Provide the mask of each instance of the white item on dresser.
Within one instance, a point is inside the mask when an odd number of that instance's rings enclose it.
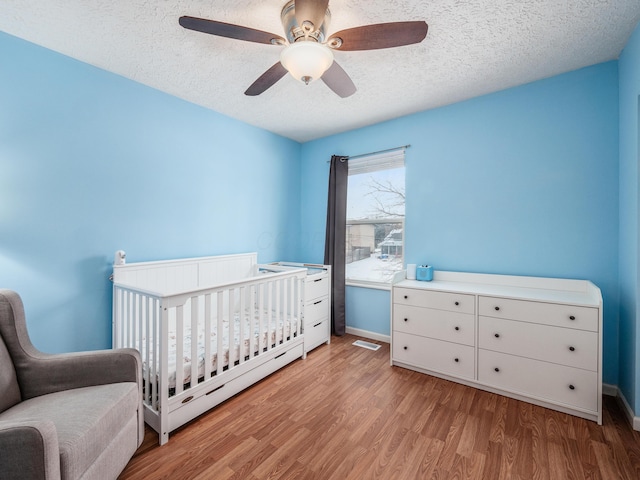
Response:
[[[331,265],[326,265],[280,261],[270,264],[277,270],[285,271],[292,268],[303,268],[307,270],[307,275],[304,286],[305,290],[304,294],[305,302],[303,327],[304,339],[304,349],[305,353],[323,344],[329,344],[331,336]]]
[[[590,281],[436,271],[432,282],[428,283],[401,279],[392,286],[391,364],[430,374],[585,418],[602,423],[602,298],[600,290]]]
[[[415,264],[407,264],[406,277],[410,280],[414,280],[416,279],[416,275],[417,265]]]
[[[167,443],[170,432],[291,362],[305,355],[302,330],[302,319],[304,315],[304,286],[308,273],[303,269],[264,273],[267,266],[257,264],[256,253],[113,265],[113,343],[115,348],[131,347],[140,350],[143,364],[143,401],[146,422],[159,433],[159,444]]]

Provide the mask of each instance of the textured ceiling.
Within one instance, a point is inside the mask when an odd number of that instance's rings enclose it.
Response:
[[[288,75],[260,96],[248,97],[242,92],[278,59],[282,47],[250,43],[189,31],[179,26],[178,17],[188,15],[233,23],[283,35],[279,12],[287,0],[1,0],[0,5],[0,30],[235,118],[301,142],[455,102],[617,58],[640,18],[640,0],[361,0],[357,1],[331,0],[332,21],[327,33],[362,25],[396,21],[425,20],[429,26],[428,36],[421,44],[384,50],[334,53],[337,61],[350,75],[358,89],[354,95],[344,100],[330,91],[322,81],[305,86]]]

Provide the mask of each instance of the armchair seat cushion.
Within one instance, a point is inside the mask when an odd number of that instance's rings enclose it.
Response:
[[[119,437],[119,433],[127,428],[132,422],[137,423],[135,413],[140,402],[139,387],[134,381],[72,389],[43,395],[22,401],[0,414],[0,421],[15,422],[27,419],[53,422],[57,431],[60,454],[60,475],[62,479],[72,479],[81,478],[96,463],[103,452],[108,451],[112,441]],[[138,446],[136,435],[128,436],[131,445],[120,445],[117,447],[133,454]],[[124,466],[111,465],[118,473]]]

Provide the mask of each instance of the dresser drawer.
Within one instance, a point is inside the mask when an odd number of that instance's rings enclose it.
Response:
[[[598,378],[595,372],[559,365],[542,361],[524,358],[480,349],[478,361],[478,381],[484,384],[535,398],[595,412],[598,408],[597,395]]]
[[[479,333],[478,338],[479,348],[531,358],[594,371],[598,369],[598,334],[594,332],[530,323],[479,316]]]
[[[443,310],[453,311],[470,314],[475,314],[475,295],[433,291],[398,287],[393,289],[393,302],[399,304]]]
[[[401,332],[393,332],[393,360],[428,370],[470,379],[474,379],[474,347],[447,342],[408,334]]]
[[[329,319],[326,317],[319,321],[311,323],[309,322],[305,322],[304,335],[304,339],[305,351],[308,351],[318,346],[323,343],[327,342],[330,336],[330,330]]]
[[[329,295],[329,277],[325,274],[323,275],[312,275],[307,278],[305,286],[305,301],[309,302],[310,301],[322,297]]]
[[[325,296],[324,298],[312,300],[312,301],[305,304],[305,323],[315,323],[323,318],[328,316],[330,307],[329,302],[329,297]]]
[[[518,300],[481,296],[479,300],[479,315],[518,320],[529,322],[598,332],[598,308],[574,306],[570,305]]]
[[[474,315],[449,311],[424,308],[399,304],[395,304],[393,313],[394,323],[393,330],[411,334],[418,335],[473,346],[475,342]]]

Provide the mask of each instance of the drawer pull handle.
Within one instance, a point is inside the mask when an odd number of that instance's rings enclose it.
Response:
[[[315,305],[322,303],[323,300],[318,301],[314,302],[314,306]]]
[[[459,358],[455,358],[454,360],[457,364],[459,362]]]
[[[324,279],[317,279],[313,281],[315,282],[313,283],[318,282],[319,282],[323,280]]]
[[[494,370],[496,372],[500,372],[500,369],[497,367],[495,367]]]
[[[571,346],[570,345],[569,349],[572,353],[573,352],[575,351],[575,347]]]
[[[573,315],[572,315],[568,317],[570,318],[569,319],[573,321],[574,320],[577,318]]]
[[[209,395],[214,393],[215,392],[219,390],[225,386],[225,384],[223,384],[206,393],[205,395]]]
[[[408,320],[408,318],[404,318],[404,321],[407,322]]]
[[[404,346],[403,348],[404,350],[408,350],[408,346]]]
[[[459,302],[457,301],[455,301],[455,305],[458,306],[459,306]]]
[[[571,384],[569,385],[569,389],[574,390],[575,390],[575,386]]]
[[[404,295],[404,299],[408,299],[408,295]]]
[[[459,325],[458,327],[457,325],[455,328],[456,331],[459,331],[460,329]]]
[[[500,334],[498,333],[496,333],[494,334],[495,338],[500,338]]]
[[[495,310],[498,311],[500,310],[500,307],[499,306],[495,306]]]
[[[312,326],[315,328],[321,325],[323,323],[321,322],[318,323]]]

